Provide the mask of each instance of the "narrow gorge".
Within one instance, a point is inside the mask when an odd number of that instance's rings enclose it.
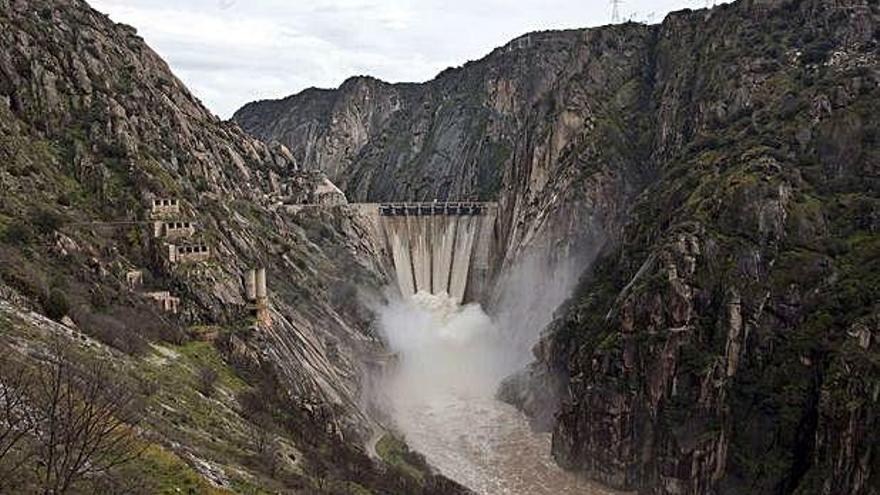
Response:
[[[424,84],[391,84],[368,77],[354,77],[335,90],[308,90],[285,99],[248,104],[233,119],[255,137],[283,142],[303,167],[323,170],[354,201],[493,201],[499,203],[485,308],[505,338],[521,342],[508,353],[519,358],[520,371],[505,379],[499,395],[529,414],[533,427],[552,433],[552,456],[560,466],[610,487],[648,493],[876,493],[878,485],[877,425],[878,177],[878,4],[867,1],[740,1],[710,9],[676,12],[654,27],[632,23],[587,30],[535,32],[516,39],[480,59],[446,71]]]
[[[537,342],[538,330],[550,322],[552,312],[573,288],[570,264],[551,258],[547,252],[534,252],[529,266],[517,263],[506,274],[498,274],[489,266],[498,246],[497,203],[439,202],[428,203],[349,204],[331,209],[357,211],[357,220],[370,226],[368,236],[390,281],[383,300],[369,305],[378,317],[377,326],[395,357],[371,379],[372,387],[368,394],[374,415],[444,475],[481,494],[607,494],[611,491],[563,470],[552,461],[550,433],[533,431],[527,418],[513,406],[496,397],[503,380],[529,364],[531,347]]]
[[[115,23],[82,0],[0,0],[0,417],[0,493],[609,494],[879,494],[880,482],[880,6],[876,0],[740,0],[709,8],[673,12],[658,24],[627,22],[596,28],[531,32],[424,83],[388,83],[369,76],[352,77],[336,89],[309,89],[286,98],[248,103],[227,122],[214,116],[130,26]],[[53,435],[66,417],[111,418],[111,436],[77,443],[77,434]]]

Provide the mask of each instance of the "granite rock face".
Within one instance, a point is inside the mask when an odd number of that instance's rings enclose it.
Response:
[[[553,429],[553,452],[559,464],[614,486],[649,493],[877,493],[880,488],[877,421],[880,374],[876,342],[880,200],[878,21],[880,6],[868,0],[741,1],[708,10],[678,12],[656,26],[628,24],[591,30],[533,33],[423,84],[386,84],[372,79],[354,78],[337,90],[310,90],[283,100],[249,104],[233,117],[252,135],[284,142],[303,166],[326,169],[354,200],[492,199],[501,202],[495,266],[500,279],[532,250],[580,261],[570,268],[582,279],[535,349],[536,362],[506,385],[503,396],[537,416],[536,423]]]
[[[333,266],[318,246],[324,239],[307,240],[308,220],[294,218],[272,208],[273,185],[298,169],[291,155],[281,145],[269,146],[245,134],[233,124],[224,123],[208,112],[171,73],[166,65],[128,26],[116,25],[81,1],[52,4],[13,2],[3,6],[0,65],[2,127],[6,160],[2,176],[4,217],[6,233],[31,219],[52,223],[29,239],[9,239],[7,253],[32,251],[37,258],[9,271],[7,280],[51,252],[40,251],[37,241],[44,236],[66,239],[76,247],[65,250],[72,284],[81,283],[77,262],[92,263],[100,284],[121,286],[126,269],[146,268],[156,281],[185,296],[182,323],[232,324],[245,310],[242,276],[251,265],[272,267],[272,288],[276,298],[277,323],[269,336],[309,333],[318,320],[289,324],[291,299],[283,295],[301,284],[315,306],[330,315],[339,313],[325,296],[333,281]],[[193,242],[205,242],[213,252],[211,262],[195,266],[174,266],[167,262],[160,239],[151,238],[150,229],[139,227],[150,223],[150,201],[154,198],[179,199],[182,212],[170,220],[189,220],[197,224]],[[300,394],[333,396],[338,400],[355,401],[341,376],[327,377],[322,387],[304,371],[287,366]],[[336,373],[320,351],[311,356],[292,355],[278,362],[301,363],[332,375]],[[356,258],[354,245],[346,245],[345,233],[339,233],[339,243],[326,243]],[[340,316],[329,318],[340,325],[338,337],[351,334],[353,323]],[[83,305],[83,319],[92,317],[92,301],[71,301],[74,310]],[[327,267],[325,279],[317,281],[307,271]],[[345,227],[321,220],[330,233]],[[361,252],[361,260],[369,265],[373,255]],[[321,341],[320,335],[309,335],[306,340]],[[63,255],[49,264],[64,264]]]
[[[502,202],[499,234],[502,248],[495,260],[499,267],[520,257],[529,245],[562,247],[562,258],[577,244],[579,252],[603,243],[607,235],[604,229],[616,227],[628,201],[649,167],[636,141],[649,123],[641,112],[648,79],[648,47],[652,32],[641,26],[631,25],[595,30],[532,33],[497,49],[484,59],[442,72],[435,80],[424,84],[391,84],[365,77],[352,78],[336,90],[309,90],[283,100],[258,102],[242,107],[232,119],[260,139],[277,140],[289,148],[302,167],[325,170],[353,201],[477,199]]]
[[[60,325],[18,325],[22,315],[34,310],[90,337],[125,369],[154,366],[182,353],[156,350],[166,346],[203,349],[200,340],[214,341],[203,352],[220,353],[226,374],[235,373],[239,394],[260,386],[269,387],[257,406],[282,405],[281,424],[268,426],[244,415],[242,401],[230,392],[222,394],[208,407],[217,417],[199,422],[202,414],[177,382],[161,383],[173,399],[149,397],[147,405],[150,438],[199,469],[206,464],[192,459],[213,459],[209,466],[249,484],[279,490],[328,491],[351,476],[355,465],[362,482],[373,489],[424,493],[461,489],[433,476],[425,466],[403,474],[372,463],[363,446],[379,430],[362,395],[369,367],[377,366],[384,351],[358,295],[378,293],[385,276],[371,245],[365,241],[356,213],[343,207],[330,211],[289,212],[278,206],[278,196],[297,196],[299,166],[290,151],[280,143],[266,144],[208,112],[130,26],[116,24],[80,0],[36,1],[0,0],[0,213],[0,296],[3,300],[0,344],[4,346],[40,329],[54,333]],[[180,209],[163,220],[191,223],[193,231],[176,244],[204,245],[211,251],[206,261],[170,263],[166,239],[156,237],[150,207],[155,199],[179,201]],[[288,456],[298,464],[281,477],[251,464],[253,433],[267,430],[297,454]],[[271,325],[255,325],[245,296],[244,273],[255,267],[267,267]],[[165,293],[179,300],[179,313],[162,312],[143,293]],[[229,412],[228,432],[214,430]],[[184,367],[178,381],[198,371]]]

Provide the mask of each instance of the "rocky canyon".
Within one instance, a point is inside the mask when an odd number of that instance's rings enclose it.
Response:
[[[416,493],[877,494],[880,488],[880,5],[874,0],[742,0],[708,9],[675,11],[658,24],[624,23],[597,28],[529,33],[424,83],[389,83],[367,76],[352,77],[335,89],[309,89],[283,99],[252,102],[224,122],[206,109],[132,27],[113,22],[81,0],[0,0],[0,466],[0,493]]]

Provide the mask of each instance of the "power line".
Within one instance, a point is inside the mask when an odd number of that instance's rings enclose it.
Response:
[[[102,222],[96,222],[76,222],[61,224],[64,226],[114,226],[137,225],[150,225],[154,222],[150,221],[124,221]]]

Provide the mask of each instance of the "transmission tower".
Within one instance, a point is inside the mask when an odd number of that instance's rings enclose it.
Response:
[[[615,24],[620,22],[620,5],[622,4],[622,0],[610,0],[612,8],[612,16],[611,21]]]

